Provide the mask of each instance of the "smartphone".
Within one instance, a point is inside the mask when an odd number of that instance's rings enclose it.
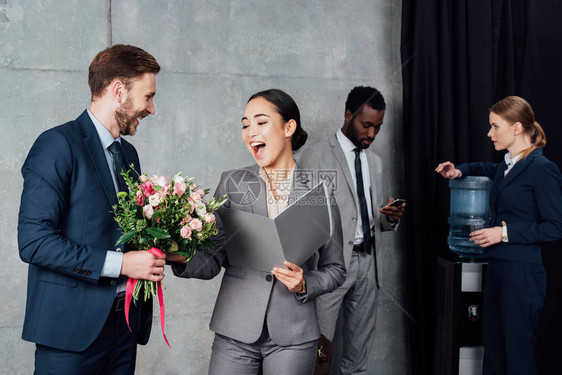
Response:
[[[391,206],[396,207],[400,206],[407,201],[404,199],[395,199],[395,200],[385,205],[387,206]]]

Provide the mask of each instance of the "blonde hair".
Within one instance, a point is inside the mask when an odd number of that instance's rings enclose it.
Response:
[[[546,137],[543,129],[538,122],[535,121],[534,111],[529,103],[521,97],[515,96],[509,96],[494,104],[490,109],[490,112],[493,112],[512,124],[519,122],[523,125],[523,132],[530,135],[532,146],[523,151],[522,156],[519,160],[523,160],[533,151],[538,148],[546,146]]]

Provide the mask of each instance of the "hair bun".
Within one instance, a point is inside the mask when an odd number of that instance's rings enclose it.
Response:
[[[297,128],[291,139],[292,147],[293,151],[297,151],[299,149],[306,143],[308,136],[307,132],[301,127],[297,127]]]

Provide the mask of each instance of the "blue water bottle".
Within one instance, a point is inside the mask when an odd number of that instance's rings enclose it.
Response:
[[[450,229],[447,241],[450,250],[463,257],[474,258],[485,258],[485,249],[477,245],[470,241],[470,233],[488,226],[491,218],[491,211],[489,205],[489,198],[492,182],[488,177],[474,176],[468,176],[462,178],[449,180],[450,196],[450,215],[448,219]]]

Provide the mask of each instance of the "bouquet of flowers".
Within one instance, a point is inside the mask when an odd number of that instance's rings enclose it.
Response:
[[[213,212],[217,210],[225,201],[225,196],[218,200],[213,197],[207,204],[204,199],[209,190],[193,184],[193,178],[186,178],[178,174],[169,181],[167,177],[153,175],[150,179],[146,174],[142,174],[136,179],[130,176],[130,170],[121,173],[128,187],[129,192],[121,192],[117,194],[118,204],[113,207],[116,221],[123,232],[116,245],[128,243],[135,249],[152,251],[159,249],[164,253],[184,255],[187,259],[186,263],[190,260],[200,245],[203,250],[216,247],[210,237],[218,233]],[[143,297],[145,301],[156,294],[156,285],[153,281],[140,280],[135,283],[132,298],[137,301],[143,289]],[[138,175],[131,164],[131,169]]]

